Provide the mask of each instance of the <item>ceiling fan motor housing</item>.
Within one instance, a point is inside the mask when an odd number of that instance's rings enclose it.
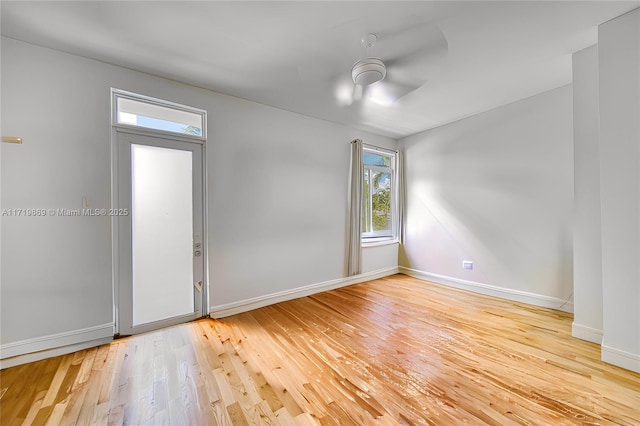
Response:
[[[380,58],[366,58],[355,63],[352,69],[352,76],[353,82],[357,85],[366,86],[375,83],[384,79],[386,75],[386,67]]]

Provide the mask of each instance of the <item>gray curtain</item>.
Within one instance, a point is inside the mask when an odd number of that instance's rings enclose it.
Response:
[[[362,229],[361,231],[362,199],[364,174],[363,159],[363,142],[359,138],[351,142],[351,166],[350,189],[350,208],[349,231],[348,271],[348,276],[357,275],[361,273],[362,265],[362,252],[361,247]]]

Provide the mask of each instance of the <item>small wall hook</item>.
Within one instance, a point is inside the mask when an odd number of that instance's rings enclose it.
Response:
[[[2,139],[2,143],[22,144],[23,143],[23,139],[21,137],[7,136],[3,136]]]

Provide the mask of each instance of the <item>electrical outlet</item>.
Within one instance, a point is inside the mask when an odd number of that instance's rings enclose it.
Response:
[[[469,261],[465,260],[462,263],[463,270],[464,269],[469,270],[473,270],[473,261]]]

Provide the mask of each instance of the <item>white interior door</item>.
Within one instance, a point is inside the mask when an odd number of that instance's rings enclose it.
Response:
[[[202,144],[195,142],[190,142],[118,132],[118,210],[127,209],[128,215],[118,216],[118,328],[121,335],[137,334],[200,317],[203,310],[203,278],[204,272],[203,253],[203,193]]]

